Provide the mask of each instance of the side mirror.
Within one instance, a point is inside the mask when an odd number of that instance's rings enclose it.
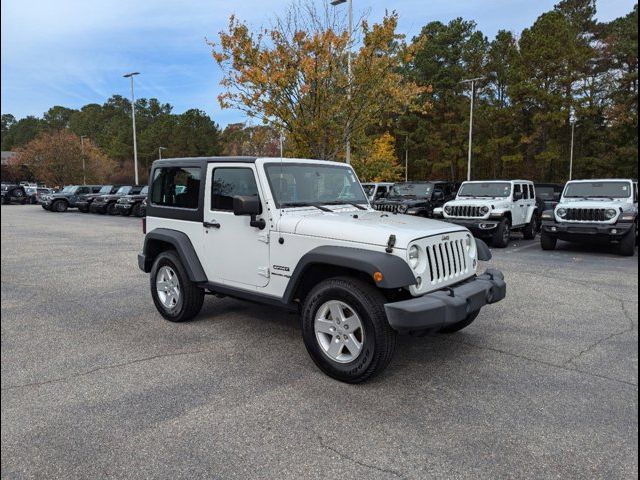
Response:
[[[233,207],[234,215],[239,216],[245,216],[247,215],[251,217],[250,222],[250,226],[263,230],[266,226],[266,223],[264,219],[256,219],[256,216],[261,213],[261,206],[259,197],[255,196],[233,196]]]
[[[515,192],[513,195],[513,200],[515,201],[519,201],[523,199],[523,193],[521,192]]]

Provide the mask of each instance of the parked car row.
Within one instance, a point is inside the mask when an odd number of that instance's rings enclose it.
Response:
[[[64,188],[59,192],[42,196],[40,202],[44,210],[56,212],[64,212],[71,208],[75,208],[84,213],[94,213],[143,217],[146,213],[146,201],[148,186],[144,185],[71,185]]]
[[[43,195],[53,193],[53,189],[36,185],[26,185],[20,184],[2,183],[1,189],[2,195],[2,204],[36,204],[40,202],[40,197]]]

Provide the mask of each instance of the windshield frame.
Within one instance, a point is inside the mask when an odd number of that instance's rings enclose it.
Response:
[[[513,194],[514,190],[514,185],[510,182],[507,181],[501,182],[471,181],[473,182],[464,182],[460,187],[455,197],[460,199],[467,198],[499,198],[506,199],[510,198]],[[464,194],[463,191],[465,186],[472,185],[476,185],[479,184],[485,184],[496,185],[509,186],[509,193],[506,195],[493,195],[489,196],[485,195],[478,195]]]
[[[633,184],[630,182],[622,180],[621,181],[599,180],[595,180],[591,181],[569,182],[566,185],[562,195],[563,198],[576,199],[603,198],[608,199],[606,198],[622,200],[631,198],[633,194]],[[606,195],[602,196],[598,195],[567,195],[570,187],[576,185],[604,184],[606,183],[613,184],[617,184],[621,186],[625,186],[630,187],[628,191],[628,195],[624,196],[620,196]]]
[[[310,202],[301,201],[299,206],[285,202],[286,206],[283,207],[281,202],[277,197],[269,170],[273,167],[281,167],[285,169],[288,167],[303,167],[320,168],[343,169],[349,172],[354,176],[356,183],[360,188],[362,195],[362,199],[357,201],[354,199],[346,200],[342,203],[335,203],[343,201],[337,199],[333,201],[321,202],[311,202],[321,205],[350,205],[354,204],[361,205],[370,206],[369,199],[360,182],[355,171],[351,167],[346,164],[342,165],[300,162],[275,162],[274,161],[263,164],[264,171],[269,187],[271,196],[277,209],[290,208],[300,208],[310,206]]]

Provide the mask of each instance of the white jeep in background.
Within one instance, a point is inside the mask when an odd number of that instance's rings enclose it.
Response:
[[[434,217],[468,228],[477,237],[490,239],[493,246],[500,248],[508,246],[512,231],[521,231],[526,239],[535,239],[537,231],[537,210],[535,186],[532,181],[522,180],[510,181],[470,181],[462,183],[455,200],[448,202],[442,207],[434,210]]]
[[[303,342],[316,365],[327,374],[345,382],[360,382],[385,368],[394,352],[397,333],[455,332],[471,324],[483,306],[502,300],[507,292],[502,273],[494,269],[478,275],[478,261],[490,259],[491,254],[484,242],[476,241],[466,228],[439,221],[373,210],[353,170],[348,165],[326,161],[243,157],[165,159],[154,162],[151,170],[143,251],[138,257],[139,268],[150,274],[151,295],[159,314],[171,321],[181,322],[193,318],[200,311],[205,294],[234,297],[300,311]]]
[[[362,186],[369,201],[373,202],[386,196],[391,188],[395,184],[392,182],[364,182]]]
[[[586,243],[608,243],[616,245],[619,254],[626,256],[634,256],[638,237],[638,183],[629,179],[571,180],[566,185],[559,203],[554,210],[545,211],[542,215],[541,246],[544,250],[555,250],[558,239],[571,242]]]

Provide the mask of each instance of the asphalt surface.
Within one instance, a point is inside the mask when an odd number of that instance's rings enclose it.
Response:
[[[493,267],[504,270],[508,283],[508,299],[484,309],[473,325],[456,334],[401,338],[391,367],[370,382],[355,386],[335,382],[316,369],[303,347],[296,315],[236,300],[207,297],[200,318],[187,324],[170,324],[156,313],[149,292],[148,276],[138,270],[135,259],[143,241],[139,220],[77,213],[47,213],[38,206],[1,206],[1,298],[2,478],[372,478],[638,478],[638,258],[620,258],[605,248],[577,248],[562,243],[556,252],[542,252],[537,242],[515,240],[507,250],[494,250]]]

